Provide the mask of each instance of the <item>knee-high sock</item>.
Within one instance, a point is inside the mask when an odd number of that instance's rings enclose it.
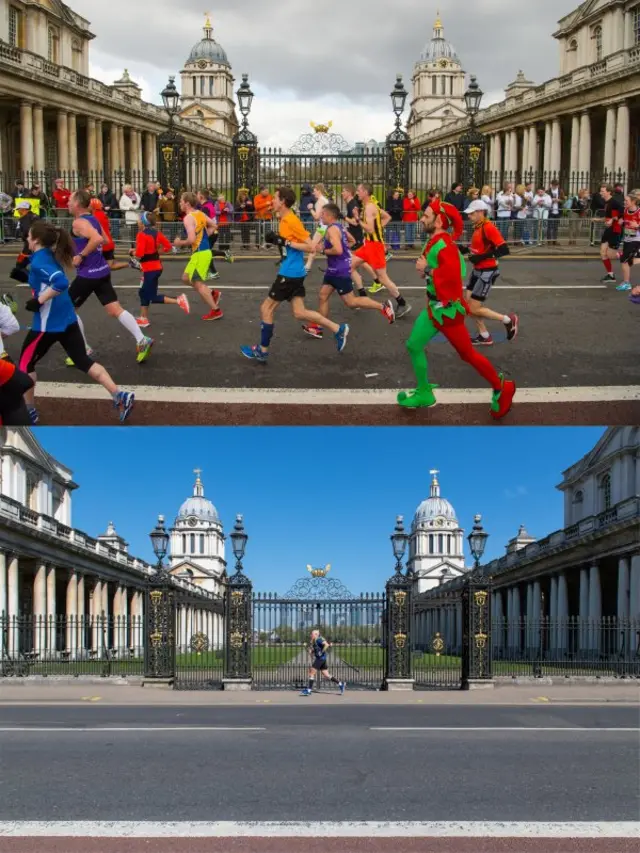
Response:
[[[133,335],[139,345],[143,341],[145,336],[131,313],[127,311],[124,311],[119,315],[118,319],[125,329]]]
[[[417,391],[427,391],[431,388],[428,375],[428,362],[425,350],[430,341],[439,333],[427,311],[426,308],[416,320],[410,337],[407,343],[407,347],[412,363],[417,382]]]
[[[83,322],[80,316],[77,314],[77,320],[85,345],[86,350],[89,351],[91,348],[87,340],[86,336]]]
[[[461,359],[471,365],[491,386],[495,390],[501,390],[502,384],[499,375],[489,360],[474,348],[468,331],[463,321],[453,326],[442,327],[441,331],[456,350]]]

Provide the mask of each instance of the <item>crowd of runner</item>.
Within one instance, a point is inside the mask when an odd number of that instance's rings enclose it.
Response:
[[[183,193],[179,201],[183,232],[171,243],[162,232],[156,211],[136,214],[136,234],[127,260],[116,261],[111,225],[102,201],[83,189],[68,197],[68,212],[73,221],[69,232],[35,216],[28,201],[18,202],[18,232],[24,244],[10,277],[30,286],[32,294],[25,307],[34,315],[16,366],[4,350],[2,338],[19,332],[16,300],[5,296],[0,305],[0,418],[3,423],[39,423],[35,401],[36,367],[56,342],[62,344],[68,363],[105,387],[122,422],[127,421],[135,402],[134,394],[119,387],[103,366],[97,363],[78,311],[91,296],[134,338],[136,361],[141,364],[150,358],[155,341],[144,333],[150,326],[150,306],[170,305],[190,314],[189,287],[205,306],[204,322],[222,319],[221,292],[207,283],[219,277],[214,257],[234,261],[227,248],[215,249],[222,228],[209,192]],[[264,365],[269,361],[277,308],[286,301],[305,333],[320,340],[329,331],[340,353],[346,348],[351,326],[330,320],[330,299],[336,292],[347,308],[377,311],[391,325],[413,310],[387,272],[390,253],[386,241],[392,215],[379,204],[370,185],[346,185],[342,190],[343,209],[329,200],[322,184],[314,187],[304,213],[293,188],[279,187],[264,206],[264,245],[277,248],[281,257],[277,277],[262,305],[260,341],[241,348],[242,356]],[[511,411],[516,385],[498,373],[478,349],[495,343],[486,321],[502,324],[507,342],[519,335],[518,315],[493,311],[486,304],[499,272],[499,260],[511,252],[499,218],[492,222],[493,209],[483,197],[468,198],[464,210],[433,192],[417,214],[426,241],[416,267],[419,275],[426,280],[427,306],[418,317],[407,345],[416,376],[417,389],[399,394],[398,404],[406,409],[435,406],[434,387],[429,381],[425,348],[438,333],[448,340],[459,355],[487,381],[492,390],[491,415],[498,420]],[[600,192],[606,208],[601,255],[606,272],[603,282],[617,283],[612,264],[619,259],[623,274],[618,290],[631,292],[630,301],[640,305],[640,285],[631,285],[632,266],[640,260],[640,190],[634,190],[621,200],[614,187],[603,187]],[[163,266],[160,255],[187,249],[191,254],[182,278],[186,291],[175,298],[159,293]],[[130,266],[140,271],[140,316],[136,318],[121,306],[112,281],[112,273]],[[325,256],[326,268],[317,310],[307,308],[305,282],[318,255]],[[472,224],[470,245],[463,245],[464,218]],[[477,334],[471,338],[465,322],[468,316],[476,323]],[[391,298],[378,302],[370,297],[385,288]],[[466,259],[472,269],[466,289]],[[371,280],[365,288],[363,273]]]

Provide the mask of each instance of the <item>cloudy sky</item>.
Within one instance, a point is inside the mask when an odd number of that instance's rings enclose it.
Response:
[[[169,74],[179,74],[193,44],[201,37],[205,11],[210,10],[216,39],[226,50],[238,82],[243,72],[248,73],[256,96],[250,121],[262,144],[287,148],[314,123],[334,122],[334,128],[351,142],[384,138],[393,126],[389,96],[397,73],[403,73],[409,91],[413,67],[430,35],[439,7],[447,38],[453,43],[467,73],[475,73],[486,95],[485,105],[500,99],[503,90],[521,68],[537,84],[558,75],[558,46],[551,36],[559,19],[578,6],[580,0],[539,0],[525,7],[510,0],[435,0],[325,0],[301,4],[296,0],[238,0],[204,0],[199,4],[177,0],[144,1],[116,0],[98,4],[93,0],[66,0],[76,12],[90,20],[96,38],[91,47],[91,74],[110,84],[127,68],[143,90],[143,98],[156,102]]]

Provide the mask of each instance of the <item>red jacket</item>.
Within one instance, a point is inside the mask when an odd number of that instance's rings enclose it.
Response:
[[[71,193],[67,188],[53,190],[53,197],[55,204],[55,209],[67,209]]]
[[[143,231],[138,233],[136,242],[135,256],[141,261],[142,272],[151,272],[162,271],[163,266],[159,258],[160,252],[171,252],[172,246],[168,239],[160,232],[152,228],[147,228]]]
[[[95,210],[91,213],[97,220],[101,227],[104,239],[102,247],[103,252],[113,251],[115,248],[115,243],[111,234],[109,219],[103,210]]]
[[[412,199],[405,197],[403,201],[403,222],[417,222],[419,217],[418,215],[421,210],[421,204],[417,196]]]

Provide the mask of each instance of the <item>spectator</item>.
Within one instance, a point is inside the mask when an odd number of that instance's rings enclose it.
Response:
[[[102,184],[100,192],[97,197],[101,203],[106,214],[111,218],[118,216],[119,208],[118,200],[115,195],[110,189],[107,184]]]
[[[593,216],[603,217],[606,203],[599,191],[594,192],[591,198],[591,211]]]
[[[153,182],[148,183],[146,191],[142,194],[140,205],[142,211],[154,213],[158,210],[160,198],[157,185]]]
[[[89,183],[85,185],[85,191],[89,194],[91,198],[97,198],[96,193],[95,186],[93,183]]]
[[[510,223],[515,206],[515,195],[512,183],[504,182],[503,189],[497,196],[497,226],[505,240],[508,240],[509,230]]]
[[[312,225],[314,221],[313,217],[309,209],[309,205],[315,206],[316,200],[311,187],[309,184],[305,184],[301,187],[300,210],[300,218],[305,225]]]
[[[577,195],[571,198],[571,206],[569,212],[569,217],[570,221],[569,226],[569,245],[576,245],[582,228],[581,220],[585,218],[589,215],[591,202],[590,194],[588,189],[584,188],[579,190]]]
[[[457,182],[452,185],[451,191],[445,198],[445,202],[454,206],[460,213],[462,215],[466,206],[462,183]]]
[[[162,220],[166,222],[173,222],[176,220],[177,206],[177,201],[174,189],[173,187],[167,187],[167,191],[161,195],[159,202],[159,209]]]
[[[57,217],[64,217],[68,216],[68,205],[71,194],[70,190],[65,187],[64,179],[60,178],[55,180],[54,185],[53,197],[55,212]]]
[[[264,238],[268,229],[266,223],[270,223],[273,217],[273,196],[271,195],[267,186],[262,186],[259,193],[254,200],[255,217],[257,225],[256,230],[256,245],[260,248],[267,248]]]
[[[495,206],[493,190],[491,186],[485,184],[481,191],[481,199],[485,204],[488,209],[486,214],[488,219],[493,219],[495,215]]]
[[[219,193],[214,208],[216,217],[219,226],[220,242],[220,249],[224,252],[228,252],[230,248],[232,240],[231,227],[230,227],[233,220],[234,209],[232,204],[226,201],[225,195]]]
[[[515,239],[520,238],[522,245],[528,246],[532,245],[531,232],[528,221],[532,213],[525,185],[521,184],[516,187],[515,192],[515,202],[514,209],[515,213],[514,234]]]
[[[389,196],[387,201],[386,210],[391,217],[391,221],[388,226],[391,251],[397,251],[400,249],[401,241],[400,231],[403,218],[403,202],[400,192],[396,190]]]
[[[421,205],[414,190],[409,190],[406,195],[403,201],[403,220],[405,232],[406,248],[410,250],[414,249],[416,237],[416,228],[419,217],[419,213],[421,210]]]
[[[39,202],[40,206],[40,215],[45,216],[48,214],[50,202],[46,193],[42,190],[42,186],[38,183],[34,183],[29,192],[29,197]]]
[[[552,199],[543,188],[539,188],[532,201],[533,218],[539,221],[538,240],[538,245],[542,245],[543,241],[546,239],[549,214],[552,207]]]
[[[552,180],[550,188],[547,193],[550,197],[552,201],[552,207],[549,215],[548,234],[549,243],[557,245],[559,221],[562,215],[561,210],[562,203],[565,197],[563,192],[560,187],[558,180]]]
[[[23,243],[22,251],[18,257],[15,268],[10,274],[11,278],[21,283],[28,281],[28,277],[26,270],[29,264],[29,258],[31,254],[28,241],[28,237],[31,227],[39,218],[32,210],[30,202],[24,199],[18,201],[16,208],[19,218],[16,224],[16,235]]]
[[[14,190],[11,197],[15,200],[13,201],[29,197],[28,196],[28,193],[24,184],[19,178],[15,183]]]
[[[441,197],[441,191],[435,188],[433,188],[428,190],[427,194],[427,198],[422,206],[422,212],[426,211],[427,208],[431,205],[434,200],[439,200]]]
[[[137,225],[138,225],[141,200],[140,196],[135,192],[130,184],[126,184],[123,189],[123,193],[120,199],[119,206],[120,211],[124,213],[125,222],[129,233],[129,240],[133,248],[138,231]]]
[[[247,250],[250,248],[250,232],[253,219],[254,208],[253,203],[250,199],[248,193],[244,190],[240,190],[237,197],[235,208],[235,219],[240,225],[240,230],[243,248]]]

